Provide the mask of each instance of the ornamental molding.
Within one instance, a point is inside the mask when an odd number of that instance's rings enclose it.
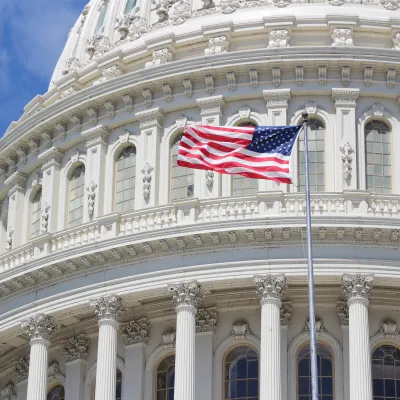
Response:
[[[217,307],[211,307],[206,309],[202,308],[199,308],[196,315],[196,333],[213,332],[215,333],[217,329],[218,317]]]
[[[146,202],[149,202],[151,194],[151,190],[152,174],[154,170],[153,166],[149,163],[151,162],[146,162],[142,170],[141,171],[142,175],[143,187],[143,197]]]
[[[153,51],[152,56],[152,60],[148,62],[145,64],[145,68],[149,68],[152,67],[166,64],[172,61],[173,61],[173,55],[170,49],[168,48],[164,48],[157,50]]]
[[[50,208],[51,208],[48,202],[44,202],[44,205],[42,206],[41,217],[41,233],[47,233],[48,229],[48,225],[50,212]]]
[[[327,332],[324,326],[323,327],[323,323],[322,319],[317,316],[315,316],[315,329],[317,334]],[[309,332],[310,330],[310,322],[308,317],[303,328],[302,332]]]
[[[332,99],[335,103],[335,107],[344,107],[355,106],[360,94],[360,89],[332,89],[331,96]]]
[[[397,10],[400,6],[400,0],[380,0],[380,4],[385,8],[389,10]]]
[[[276,107],[280,106],[284,107],[288,107],[288,103],[291,99],[291,90],[289,89],[276,89],[274,90],[263,90],[263,96],[266,103],[267,107]]]
[[[200,115],[202,116],[219,115],[222,113],[222,109],[226,104],[224,97],[225,96],[220,95],[216,96],[201,98],[197,99],[196,102],[198,106],[201,110]]]
[[[88,213],[89,217],[92,217],[94,214],[95,206],[96,190],[98,186],[93,180],[91,180],[86,189],[87,193],[88,205]]]
[[[337,314],[338,318],[338,321],[341,326],[348,326],[349,324],[349,308],[347,302],[339,301],[338,300],[336,307]]]
[[[156,127],[161,127],[162,121],[166,116],[166,115],[161,109],[157,108],[153,108],[148,110],[136,113],[135,116],[139,121],[140,123],[139,127],[142,129]]]
[[[340,151],[342,154],[341,159],[342,157],[342,164],[343,174],[344,178],[348,185],[349,185],[349,181],[351,180],[352,174],[352,169],[353,155],[355,151],[349,142],[347,141],[340,146]]]
[[[125,346],[130,345],[142,343],[147,345],[149,340],[149,333],[150,325],[146,317],[138,320],[133,320],[128,323],[122,327],[121,332],[122,336],[125,337]]]
[[[209,39],[208,43],[208,47],[205,51],[205,55],[210,55],[224,53],[228,52],[229,48],[229,41],[227,37],[225,36],[217,36],[219,37],[214,37]]]
[[[173,285],[170,285],[169,290],[173,295],[173,302],[176,308],[187,306],[197,308],[202,301],[204,297],[202,287],[195,281],[190,282],[185,282]]]
[[[259,276],[255,276],[254,280],[256,287],[256,292],[261,301],[262,305],[264,301],[272,299],[281,301],[282,297],[286,294],[288,287],[286,277],[283,274],[279,275],[273,275]]]
[[[289,47],[289,43],[290,36],[289,31],[284,29],[279,29],[281,30],[271,30],[269,34],[269,41],[268,48],[276,48]]]
[[[396,49],[400,49],[400,32],[396,32],[396,33],[393,39],[392,38],[393,44],[393,48]]]
[[[17,383],[23,382],[24,381],[28,379],[29,367],[29,356],[19,359],[15,366],[15,374],[17,378]]]
[[[231,336],[238,340],[243,340],[248,335],[252,335],[252,333],[249,327],[249,325],[247,321],[241,318],[232,324]]]
[[[103,296],[93,300],[89,300],[89,305],[94,311],[97,316],[100,322],[104,320],[111,320],[118,321],[125,315],[126,311],[122,298],[116,295],[109,295],[107,296]]]
[[[112,47],[109,38],[102,35],[95,34],[89,41],[86,51],[88,53],[89,57],[89,61],[95,60],[97,59],[106,53],[109,52]]]
[[[164,347],[169,347],[171,348],[175,346],[176,338],[176,332],[173,328],[169,328],[162,334],[162,338],[161,345],[166,346]]]
[[[64,344],[62,348],[62,354],[66,356],[67,362],[71,362],[77,360],[86,360],[88,356],[89,343],[90,343],[85,334],[81,334],[67,340]]]
[[[2,400],[15,400],[17,399],[17,395],[14,384],[13,382],[9,381],[0,391],[0,393]]]
[[[137,15],[132,15],[130,14],[116,19],[116,24],[115,29],[120,33],[120,40],[116,43],[120,44],[124,43],[128,41],[132,41],[137,39],[147,32],[148,29],[147,20]]]
[[[359,274],[353,275],[347,274],[343,275],[342,282],[342,290],[348,300],[358,299],[369,300],[372,291],[373,285],[373,275],[364,275],[357,273]]]
[[[381,323],[381,327],[378,332],[378,333],[383,334],[386,338],[391,337],[389,338],[394,338],[400,334],[399,330],[397,328],[397,324],[395,320],[389,317],[386,317]]]
[[[349,47],[354,46],[353,39],[352,35],[353,35],[352,29],[348,28],[333,28],[331,37],[333,41],[332,46],[337,47]]]
[[[287,326],[291,324],[292,310],[292,302],[290,301],[283,301],[280,308],[280,320],[281,326]]]
[[[49,341],[60,331],[60,326],[56,322],[54,318],[50,316],[42,314],[38,314],[25,320],[21,323],[21,327],[25,332],[25,334],[29,336],[30,340],[42,339],[43,340]]]

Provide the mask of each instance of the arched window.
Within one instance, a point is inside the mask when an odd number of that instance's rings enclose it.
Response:
[[[384,345],[379,347],[373,352],[372,359],[373,383],[373,392],[374,400],[383,400],[400,398],[400,351],[398,348],[391,345]]]
[[[190,168],[182,167],[177,165],[177,159],[178,155],[179,143],[182,138],[182,134],[176,136],[172,143],[171,152],[171,201],[185,199],[193,197],[194,193],[194,170]]]
[[[129,14],[134,8],[136,5],[137,1],[135,0],[127,0],[124,12],[125,15]]]
[[[309,118],[308,139],[309,168],[310,188],[312,192],[321,192],[325,190],[325,126],[320,120],[313,118]],[[304,132],[302,131],[299,137],[299,163],[298,167],[299,175],[299,191],[305,191],[305,171],[304,140]]]
[[[239,175],[232,175],[232,196],[242,196],[255,195],[258,190],[258,180],[249,178]],[[256,127],[257,125],[252,122],[242,122],[236,126],[247,127]]]
[[[366,156],[366,189],[372,192],[389,193],[392,191],[391,154],[391,135],[390,128],[383,121],[371,121],[365,126]]]
[[[121,400],[122,398],[122,374],[120,370],[118,369],[117,368],[116,379],[116,395],[115,400]],[[96,382],[96,378],[94,378],[91,387],[91,397],[90,395],[91,400],[95,400]]]
[[[225,358],[224,367],[224,400],[234,400],[238,399],[243,400],[258,400],[258,385],[259,369],[258,356],[255,350],[251,347],[243,345],[234,348],[229,352]]]
[[[65,393],[64,386],[60,385],[56,385],[48,392],[47,396],[47,400],[64,400],[65,398]]]
[[[82,223],[83,219],[84,194],[85,172],[85,166],[82,164],[75,169],[69,181],[69,226],[71,227],[76,226]]]
[[[116,162],[116,201],[115,208],[117,212],[123,212],[133,210],[135,205],[135,188],[136,166],[136,148],[133,146],[129,146],[122,150]]]
[[[39,235],[40,231],[41,219],[41,213],[42,193],[42,189],[38,189],[35,194],[32,201],[32,217],[31,232],[31,236],[33,237]]]
[[[174,400],[175,369],[175,355],[169,355],[162,360],[159,364],[157,368],[156,383],[156,400]]]
[[[334,400],[334,384],[333,380],[334,376],[333,361],[333,357],[331,349],[326,345],[322,343],[317,343],[317,350],[318,376],[319,392],[320,398],[324,400]],[[312,400],[311,387],[311,365],[309,344],[306,344],[299,350],[297,360],[297,400]]]
[[[102,0],[101,5],[99,10],[99,14],[95,30],[95,34],[99,34],[103,33],[104,29],[104,25],[105,19],[107,13],[109,2],[109,0]]]

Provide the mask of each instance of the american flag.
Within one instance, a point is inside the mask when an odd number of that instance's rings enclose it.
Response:
[[[294,145],[299,135],[302,126],[267,127],[268,126],[246,127],[208,126],[203,125],[187,125],[179,147],[177,165],[185,167],[208,170],[213,170],[220,173],[242,175],[250,178],[274,180],[285,183],[292,183],[290,167],[290,159]]]

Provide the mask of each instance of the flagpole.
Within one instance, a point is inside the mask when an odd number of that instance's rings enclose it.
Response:
[[[303,121],[304,137],[305,171],[306,201],[307,240],[308,277],[308,290],[309,312],[310,349],[311,367],[311,378],[312,400],[318,400],[318,379],[317,356],[317,347],[315,323],[315,309],[314,286],[313,261],[312,246],[311,216],[310,197],[309,165],[308,154],[308,113],[303,113],[302,115]]]

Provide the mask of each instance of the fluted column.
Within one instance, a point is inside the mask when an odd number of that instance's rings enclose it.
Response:
[[[90,301],[90,305],[98,316],[99,333],[98,342],[97,367],[96,374],[96,383],[95,400],[114,400],[116,391],[116,369],[117,347],[117,332],[120,318],[124,315],[125,311],[121,298],[115,295],[110,295],[94,300]]]
[[[21,326],[30,338],[30,355],[28,381],[27,400],[46,400],[47,394],[47,377],[48,355],[48,350],[50,346],[50,341],[53,335],[59,330],[59,326],[55,322],[53,317],[42,314],[38,314],[22,322]]]
[[[349,309],[349,360],[350,366],[349,370],[350,378],[350,400],[372,400],[371,360],[369,341],[369,330],[368,311],[369,299],[372,289],[373,277],[359,274],[355,275],[344,275],[342,289],[347,298]]]
[[[281,358],[280,317],[281,297],[286,294],[287,287],[285,275],[281,275],[273,276],[269,275],[267,276],[259,276],[255,277],[255,282],[260,299],[261,309],[261,340],[260,363],[260,400],[281,400]]]
[[[176,309],[177,316],[176,331],[175,377],[175,389],[174,400],[194,400],[195,394],[195,384],[194,380],[195,362],[195,345],[196,323],[195,319],[198,305],[202,299],[202,294],[201,287],[194,281],[189,283],[183,283],[170,287],[170,291],[174,293],[173,299]]]

